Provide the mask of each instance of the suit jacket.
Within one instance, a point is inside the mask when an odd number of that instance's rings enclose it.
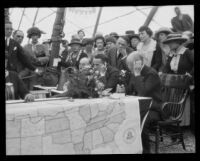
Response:
[[[121,61],[122,57],[117,57],[117,49],[118,51],[117,47],[112,47],[114,48],[109,49],[106,54],[107,54],[109,62],[110,65],[120,70],[122,69],[123,65],[123,63],[122,65],[123,61]],[[127,48],[126,50],[127,54],[130,54],[133,50],[131,48]]]
[[[193,22],[190,16],[186,14],[183,14],[183,18],[184,19],[180,20],[179,19],[177,16],[173,18],[172,17],[171,23],[176,32],[180,32],[189,31],[187,30],[194,32],[194,27]]]
[[[161,68],[162,62],[162,51],[158,43],[156,45],[156,50],[154,51],[151,63],[151,67],[152,67],[157,71],[159,71],[160,66]]]
[[[141,74],[140,76],[136,76],[132,75],[129,82],[129,86],[127,87],[126,88],[126,92],[127,94],[131,94],[134,92],[135,95],[146,97],[151,97],[153,101],[150,110],[156,111],[159,112],[162,118],[166,118],[165,114],[162,112],[161,107],[162,102],[161,89],[161,81],[157,72],[151,67],[144,65],[143,70],[142,68]]]
[[[26,56],[24,52],[22,46],[21,48],[20,44],[15,41],[16,40],[10,39],[9,44],[9,45],[8,47],[6,43],[5,46],[5,50],[8,54],[9,58],[8,56],[8,67],[7,65],[8,70],[17,72],[18,73],[22,70],[22,66],[25,67],[29,68],[31,70],[35,70],[35,67],[32,65],[30,60],[28,56]]]
[[[105,89],[108,88],[112,88],[112,91],[110,92],[115,92],[116,88],[117,85],[119,80],[118,81],[119,75],[119,70],[109,65],[108,64],[106,73],[104,77],[100,78],[100,82],[101,80],[105,85]]]
[[[15,100],[16,99],[24,99],[25,95],[29,93],[30,92],[26,89],[25,85],[21,79],[19,78],[17,73],[12,71],[9,71],[9,73],[7,77],[6,78],[6,83],[9,82],[13,83],[14,91]]]
[[[173,73],[175,72],[171,70],[170,64],[172,60],[173,56],[169,57],[165,66],[163,70],[163,73],[176,74],[185,74],[187,72],[191,74],[192,75],[194,75],[194,53],[192,52],[188,49],[186,49],[184,53],[180,55],[180,57],[178,67],[177,73]]]

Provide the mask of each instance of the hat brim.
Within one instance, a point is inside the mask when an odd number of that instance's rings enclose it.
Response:
[[[138,38],[136,39],[140,40],[140,37],[137,35],[132,35],[128,38],[130,38],[130,40],[134,38]]]
[[[82,45],[82,43],[76,42],[72,42],[74,43],[69,43],[68,46],[70,46],[74,44]]]
[[[166,30],[162,30],[155,33],[155,37],[157,40],[160,33],[164,33],[169,34],[173,32]]]
[[[172,38],[170,39],[165,40],[164,39],[163,44],[168,44],[172,42],[179,42],[183,43],[187,41],[187,39],[185,38]]]

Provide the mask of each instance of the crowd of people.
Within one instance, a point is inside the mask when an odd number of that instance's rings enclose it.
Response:
[[[80,30],[75,34],[72,37],[71,41],[65,40],[61,40],[58,63],[55,66],[59,72],[65,68],[72,67],[80,71],[89,68],[99,71],[104,80],[100,82],[103,89],[111,88],[111,92],[122,92],[128,95],[134,95],[152,97],[153,101],[152,107],[146,122],[146,126],[153,120],[160,120],[165,118],[160,106],[162,102],[161,93],[161,83],[159,75],[163,73],[174,74],[179,74],[186,75],[191,78],[191,85],[194,84],[194,48],[193,50],[194,36],[193,29],[189,23],[185,23],[185,21],[189,21],[191,25],[190,17],[181,14],[180,9],[176,6],[175,11],[178,15],[172,19],[172,29],[165,27],[163,27],[154,32],[147,26],[141,26],[136,34],[136,31],[130,30],[126,31],[124,35],[119,35],[115,32],[105,35],[99,33],[93,38],[89,38],[85,35],[84,30]],[[30,28],[27,32],[27,37],[30,38],[30,42],[22,47],[21,44],[25,35],[23,31],[19,30],[12,32],[12,22],[5,22],[5,42],[6,82],[8,86],[12,83],[14,87],[14,95],[12,98],[17,99],[21,98],[27,101],[33,101],[33,96],[28,92],[33,89],[34,85],[45,85],[43,81],[43,75],[45,68],[49,66],[49,63],[51,51],[51,40],[43,42],[42,44],[38,41],[43,33],[39,28],[35,27]],[[125,72],[126,76],[123,82],[119,81],[120,74]],[[149,151],[149,143],[144,141],[143,144],[145,150]],[[9,97],[10,93],[5,96]],[[69,82],[67,85],[70,86]]]

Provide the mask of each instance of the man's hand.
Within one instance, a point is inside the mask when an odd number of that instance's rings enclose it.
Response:
[[[33,95],[29,93],[29,94],[26,95],[24,99],[24,102],[33,102],[34,100],[34,96]]]
[[[37,67],[34,72],[39,75],[41,75],[43,71],[38,69]]]

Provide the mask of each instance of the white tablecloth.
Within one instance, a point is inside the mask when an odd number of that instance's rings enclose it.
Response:
[[[125,154],[134,153],[142,153],[141,133],[140,126],[140,115],[138,98],[143,99],[140,97],[130,96],[122,99],[111,99],[107,98],[91,99],[75,99],[74,101],[62,100],[45,101],[26,103],[6,103],[6,151],[7,155],[32,155],[37,154],[41,155],[50,154],[117,154],[121,153]]]

